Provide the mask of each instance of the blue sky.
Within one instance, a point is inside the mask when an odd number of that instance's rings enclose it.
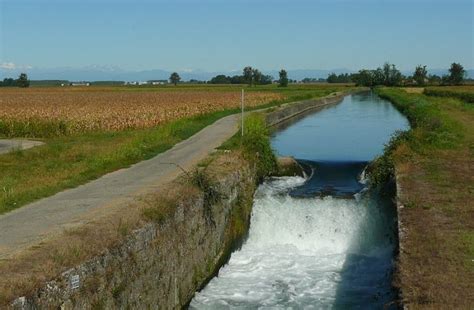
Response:
[[[81,67],[93,65],[106,66],[117,66],[126,70],[145,70],[149,69],[226,71],[239,69],[246,65],[251,65],[267,70],[283,68],[298,69],[373,68],[389,60],[403,70],[410,69],[420,63],[432,68],[447,68],[452,61],[460,62],[467,68],[474,68],[473,1],[453,0],[375,1],[365,0],[355,1],[207,1],[138,1],[12,0],[0,0],[0,63],[3,67],[16,66],[49,68],[66,66]]]

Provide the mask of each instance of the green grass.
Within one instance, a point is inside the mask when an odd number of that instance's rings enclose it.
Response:
[[[0,155],[0,214],[4,213],[41,198],[52,195],[62,190],[75,187],[108,173],[152,157],[167,150],[179,142],[186,139],[222,117],[239,112],[239,108],[226,110],[175,121],[154,128],[141,130],[131,130],[116,132],[99,132],[73,136],[54,137],[44,140],[46,144],[29,150]],[[258,107],[258,109],[276,106],[289,102],[308,98],[324,96],[332,92],[347,89],[347,87],[322,87],[294,86],[287,89],[280,89],[276,87],[269,87],[275,91],[284,92],[287,96],[286,100],[274,101]],[[217,87],[199,86],[199,88],[215,90]],[[250,91],[259,91],[264,87],[255,87]]]

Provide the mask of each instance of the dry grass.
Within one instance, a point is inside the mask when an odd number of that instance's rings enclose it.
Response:
[[[220,91],[184,90],[140,91],[118,91],[108,88],[45,88],[17,89],[9,88],[0,90],[0,119],[5,123],[4,127],[18,126],[14,123],[62,123],[64,133],[71,134],[101,130],[112,131],[127,129],[140,129],[153,127],[162,123],[186,117],[239,107],[240,103],[240,92],[226,90]],[[270,92],[249,92],[246,96],[246,106],[255,107],[273,100],[284,99],[283,95]]]
[[[467,102],[474,103],[474,85],[465,85],[463,86],[449,86],[431,87],[427,87],[424,92],[425,94],[430,96],[447,97],[455,97],[462,100]]]
[[[442,91],[461,92],[474,93],[474,85],[463,85],[461,86],[445,86],[429,87],[429,89],[437,90]]]
[[[403,89],[408,93],[421,93],[419,94],[423,93],[424,89],[425,88],[419,87],[404,87]]]

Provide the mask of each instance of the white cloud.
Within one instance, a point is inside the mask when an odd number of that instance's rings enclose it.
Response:
[[[32,69],[32,66],[28,65],[16,65],[15,63],[11,62],[2,62],[4,63],[0,63],[0,69],[10,70],[21,69]]]
[[[3,62],[5,63],[0,63],[0,69],[12,70],[16,69],[16,65],[14,63],[10,62]]]

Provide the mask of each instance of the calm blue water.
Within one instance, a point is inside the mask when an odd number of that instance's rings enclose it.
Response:
[[[316,113],[308,115],[282,130],[274,133],[271,144],[278,154],[284,156],[292,156],[296,158],[317,161],[360,161],[365,162],[370,161],[377,155],[381,154],[385,143],[387,143],[393,133],[398,130],[405,130],[409,128],[409,124],[406,118],[387,101],[382,99],[370,93],[347,96],[340,104],[328,107]]]
[[[396,249],[396,210],[390,200],[366,188],[363,170],[367,163],[382,152],[384,145],[395,131],[409,128],[407,120],[387,102],[371,94],[347,96],[342,103],[328,107],[283,126],[274,135],[272,143],[278,154],[297,157],[311,175],[308,179],[297,177],[274,178],[263,183],[258,189],[255,195],[249,235],[241,249],[233,253],[229,261],[201,292],[197,293],[190,305],[191,309],[374,309],[393,308],[397,295],[391,286],[394,254]]]

